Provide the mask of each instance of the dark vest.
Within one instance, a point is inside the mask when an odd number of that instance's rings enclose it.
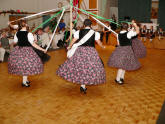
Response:
[[[95,32],[85,43],[80,46],[86,46],[95,47]],[[89,29],[81,29],[79,33],[79,41],[91,30]]]
[[[143,30],[140,32],[145,33],[148,31],[143,29],[141,29]]]
[[[26,31],[18,31],[16,35],[18,39],[18,44],[17,42],[18,46],[23,46],[21,47],[26,46],[31,46],[30,42],[28,40],[28,32]]]
[[[118,37],[120,45],[121,46],[131,46],[132,45],[131,40],[127,38],[127,33],[129,32],[124,32],[126,33],[119,33]]]
[[[148,32],[149,34],[153,34],[155,32],[153,30],[149,29]]]

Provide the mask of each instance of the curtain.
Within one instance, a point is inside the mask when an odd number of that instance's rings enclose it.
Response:
[[[165,0],[159,0],[159,6],[158,15],[158,19],[159,27],[163,28],[165,31]]]
[[[52,16],[49,15],[44,15],[42,16],[43,22],[47,20]],[[43,24],[43,28],[44,28],[49,25],[50,25],[50,21],[44,25]]]
[[[118,5],[119,19],[120,21],[125,19],[123,18],[127,16],[130,17],[131,19],[135,19],[140,22],[150,22],[151,14],[151,2],[153,1],[149,0],[118,0]]]

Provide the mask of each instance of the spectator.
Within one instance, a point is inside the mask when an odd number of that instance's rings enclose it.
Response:
[[[114,14],[113,13],[112,20],[114,23],[110,22],[112,23],[110,23],[111,29],[115,31],[117,29],[117,25],[115,24],[116,22],[116,18]]]
[[[101,36],[100,40],[103,41],[103,36],[106,35],[106,43],[108,43],[109,36],[111,32],[105,27],[104,26],[102,33],[101,31]],[[108,23],[107,21],[106,26],[111,28],[109,21]]]
[[[41,36],[42,44],[42,48],[46,48],[48,45],[51,39],[52,33],[51,35],[49,26],[46,26],[44,29],[44,31],[42,35]]]
[[[39,28],[35,34],[34,33],[34,38],[37,45],[42,46],[42,41],[41,36],[43,35],[43,31],[42,28]]]
[[[65,29],[66,24],[64,23],[64,19],[61,19],[61,20],[58,27],[59,27],[59,33],[64,27]]]
[[[6,32],[4,32],[3,31],[2,36],[0,40],[0,62],[3,62],[4,61],[4,57],[6,51],[7,52],[9,53],[10,51],[10,47],[9,40],[7,38]]]

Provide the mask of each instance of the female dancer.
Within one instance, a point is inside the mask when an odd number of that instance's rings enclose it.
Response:
[[[139,68],[140,68],[140,64],[138,60],[133,51],[131,42],[131,38],[139,33],[139,29],[136,23],[133,22],[133,26],[135,27],[135,32],[134,30],[128,31],[128,25],[127,23],[123,23],[122,25],[122,29],[118,35],[118,45],[119,45],[111,55],[108,62],[108,66],[113,67],[119,68],[118,69],[117,76],[115,80],[117,84],[122,84],[124,83],[124,79],[125,71],[129,71],[136,70]]]
[[[147,38],[146,34],[147,36],[147,28],[145,24],[141,30],[141,40],[145,39],[143,40],[146,41],[146,36]]]
[[[14,38],[14,42],[18,44],[17,45],[11,52],[8,61],[8,71],[10,74],[19,75],[23,76],[23,79],[22,86],[29,87],[30,85],[28,80],[28,76],[31,75],[39,74],[43,72],[43,64],[41,60],[37,54],[33,49],[33,47],[41,51],[46,52],[46,50],[40,47],[34,42],[34,38],[32,33],[28,32],[26,23],[24,22],[26,21],[21,21],[20,26],[18,31],[15,35]]]
[[[154,26],[151,26],[147,33],[148,33],[148,36],[150,40],[151,43],[152,41],[155,37],[155,33],[153,27]]]
[[[68,57],[69,57],[65,62],[65,63],[61,65],[57,71],[57,75],[67,80],[68,81],[81,85],[80,90],[81,92],[86,93],[87,88],[84,86],[89,85],[95,85],[104,83],[106,80],[105,72],[103,64],[95,48],[95,40],[101,48],[105,48],[102,44],[100,40],[100,34],[91,29],[91,24],[92,24],[91,20],[87,19],[84,22],[85,29],[83,29],[79,30],[74,33],[74,37],[68,48],[69,49],[68,53]],[[75,50],[75,53],[70,51],[74,50],[73,51]],[[74,43],[78,40],[80,40],[76,43]]]

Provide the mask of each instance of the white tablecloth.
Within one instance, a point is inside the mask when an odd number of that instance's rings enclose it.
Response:
[[[64,34],[55,34],[53,41],[52,46],[54,49],[59,48],[57,45],[57,44],[59,40],[63,40]]]

